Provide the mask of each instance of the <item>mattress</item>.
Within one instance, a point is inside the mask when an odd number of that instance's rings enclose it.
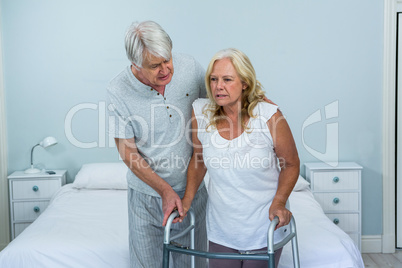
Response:
[[[69,184],[62,187],[51,201],[48,208],[26,229],[0,253],[0,267],[20,268],[27,267],[72,267],[76,268],[83,267],[116,267],[123,268],[129,266],[127,201],[127,190],[89,189],[77,189]],[[316,268],[331,268],[364,267],[360,252],[350,237],[328,219],[315,199],[308,187],[293,191],[289,199],[290,207],[296,221],[301,267]],[[284,247],[279,266],[283,268],[293,267],[290,243]]]
[[[98,190],[76,189],[70,183],[60,189],[51,201],[47,209],[0,253],[0,267],[16,268],[21,267],[70,267],[74,268],[85,267],[129,267],[128,235],[127,190]]]

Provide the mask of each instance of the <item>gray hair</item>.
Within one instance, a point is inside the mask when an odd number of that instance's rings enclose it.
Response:
[[[125,39],[125,43],[126,53],[129,60],[133,63],[139,67],[142,67],[143,61],[146,54],[145,53],[147,52],[157,57],[161,57],[167,60],[171,59],[172,42],[169,36],[163,29],[160,25],[153,21],[145,21],[141,22],[135,22],[131,24],[126,33]]]

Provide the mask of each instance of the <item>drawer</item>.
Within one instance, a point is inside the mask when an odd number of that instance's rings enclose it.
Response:
[[[14,238],[16,237],[32,223],[15,223],[14,226]]]
[[[39,199],[43,198],[44,199],[50,199],[55,192],[61,187],[61,182],[57,179],[50,180],[50,179],[44,180],[12,180],[12,199],[16,200],[21,199],[30,199],[34,198]]]
[[[347,232],[359,232],[359,214],[355,213],[353,214],[326,214],[327,216],[330,220],[344,231]]]
[[[329,193],[314,193],[315,198],[320,204],[325,212],[332,211],[358,212],[359,208],[359,193],[333,193],[327,192]]]
[[[327,171],[317,172],[317,171],[313,173],[312,188],[314,191],[337,190],[359,190],[359,171],[355,170],[349,171],[341,171],[337,170],[335,171]]]
[[[49,201],[33,201],[31,202],[14,202],[13,205],[13,209],[14,221],[34,221],[47,207],[49,203]]]

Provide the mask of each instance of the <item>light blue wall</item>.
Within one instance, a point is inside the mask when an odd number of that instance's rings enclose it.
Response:
[[[281,1],[185,1],[127,1],[121,0],[107,1],[1,0],[5,88],[8,135],[8,173],[28,168],[31,147],[45,136],[54,135],[60,143],[50,149],[36,148],[35,161],[49,169],[66,168],[71,182],[82,163],[117,161],[118,155],[113,143],[109,141],[102,126],[106,120],[104,104],[106,87],[109,80],[127,65],[123,42],[124,32],[131,21],[151,19],[160,23],[170,35],[174,43],[174,51],[190,53],[205,67],[215,52],[225,47],[236,47],[247,53],[254,65],[259,79],[265,87],[267,96],[280,105],[292,129],[302,162],[319,161],[355,161],[363,166],[363,235],[382,234],[382,181],[381,148],[383,7],[383,0],[353,0],[327,1],[323,0]],[[98,142],[97,146],[88,149],[78,148],[66,135],[65,122],[71,110],[85,106],[74,115],[71,122],[72,133],[77,140],[85,143]],[[334,118],[325,119],[324,107],[332,103],[338,113]],[[307,124],[308,117],[318,111],[322,111],[323,120],[314,124]],[[327,122],[338,127],[338,131],[327,133]],[[302,139],[303,123],[307,125]]]

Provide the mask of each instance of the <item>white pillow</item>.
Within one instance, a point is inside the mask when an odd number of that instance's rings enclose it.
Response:
[[[89,189],[127,189],[127,183],[126,176],[128,169],[124,162],[118,162],[114,163],[96,163],[84,164],[77,174],[73,183],[73,187],[80,189],[84,188]]]
[[[298,179],[294,187],[293,191],[299,191],[303,190],[307,188],[309,188],[310,184],[309,182],[300,175],[299,175]]]

